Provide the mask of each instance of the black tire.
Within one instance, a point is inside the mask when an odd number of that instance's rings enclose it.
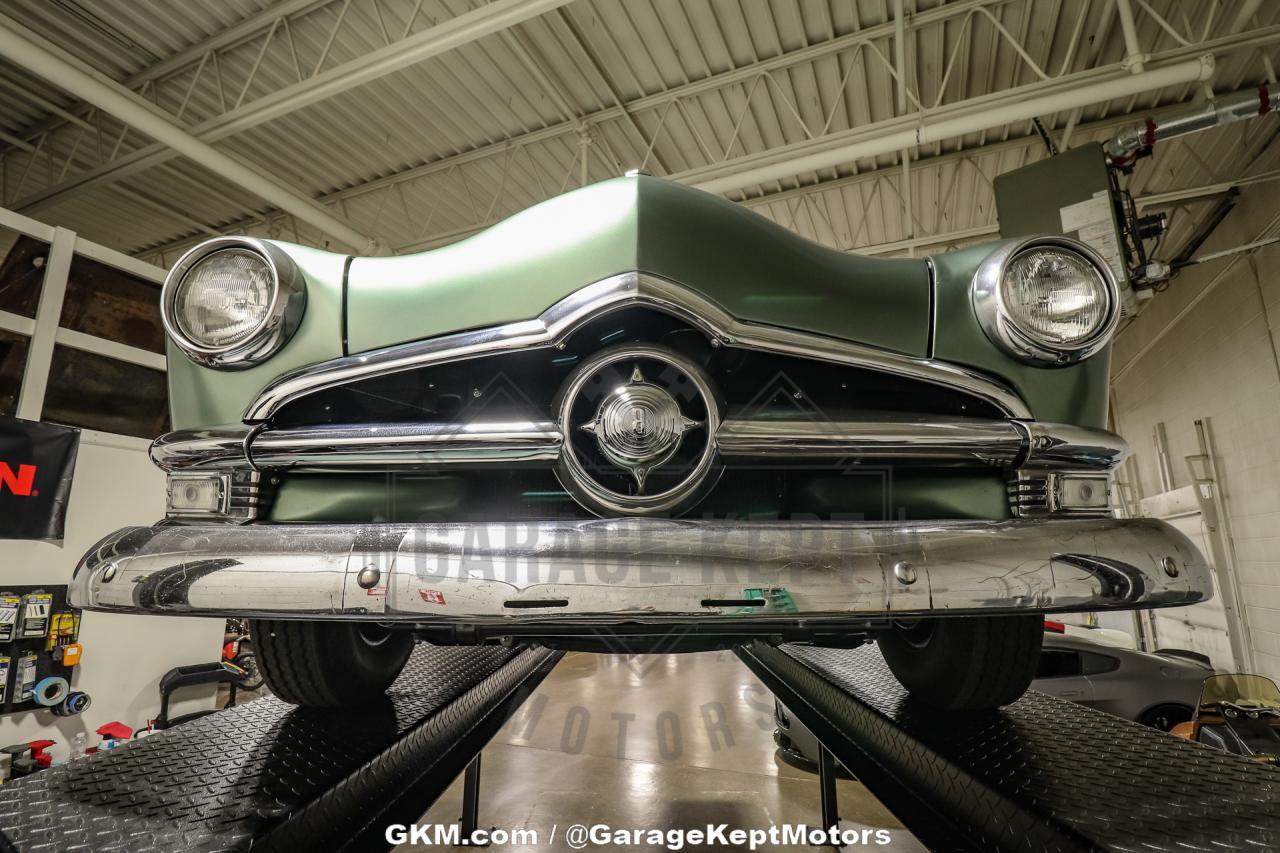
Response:
[[[1043,615],[1017,615],[1013,616],[981,616],[922,619],[900,624],[877,638],[880,649],[893,674],[914,698],[939,708],[950,710],[976,710],[996,708],[1016,701],[1027,689],[1035,675],[1043,638]]]
[[[303,706],[322,707],[343,707],[370,703],[377,700],[397,677],[413,649],[414,642],[411,634],[365,623],[275,620],[252,620],[250,631],[255,643],[258,668],[271,692],[286,702]]]
[[[1167,703],[1152,707],[1146,711],[1139,717],[1138,722],[1145,725],[1163,732],[1170,732],[1177,724],[1190,721],[1193,717],[1193,709],[1187,706],[1175,703]]]

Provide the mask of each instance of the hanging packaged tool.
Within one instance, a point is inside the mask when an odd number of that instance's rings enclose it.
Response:
[[[0,705],[3,705],[8,693],[8,681],[11,659],[9,656],[0,656]]]
[[[58,611],[51,616],[46,647],[46,651],[53,651],[57,648],[72,642],[75,634],[75,618],[72,611]]]
[[[22,599],[17,594],[7,593],[0,593],[0,643],[7,643],[13,640],[15,636]]]
[[[21,639],[45,637],[48,632],[53,598],[53,594],[38,591],[25,594],[22,598],[22,610],[19,630],[17,636]]]
[[[37,678],[37,656],[33,654],[26,654],[17,659],[14,681],[13,702],[26,702],[32,699]]]
[[[68,643],[54,651],[54,660],[60,662],[63,666],[70,667],[79,665],[82,653],[82,645],[79,643]]]

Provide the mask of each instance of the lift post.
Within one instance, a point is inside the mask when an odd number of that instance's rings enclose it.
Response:
[[[563,653],[539,647],[436,647],[420,644],[383,702],[365,708],[340,710],[297,708],[267,696],[0,787],[0,851],[120,850],[165,853],[175,850],[387,850],[386,825],[415,822],[461,773],[466,773],[465,822],[478,824],[479,752],[557,663]]]
[[[910,701],[873,644],[852,650],[755,643],[737,649],[740,658],[833,755],[931,849],[1022,851],[1115,850],[1119,851],[1280,850],[1280,770],[1173,737],[1129,721],[1032,691],[1000,712],[942,713]]]

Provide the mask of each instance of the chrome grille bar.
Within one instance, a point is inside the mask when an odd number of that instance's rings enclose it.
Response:
[[[169,433],[152,444],[152,460],[164,470],[257,468],[301,472],[377,471],[495,463],[554,462],[559,456],[564,439],[559,429],[548,421],[457,423],[431,422],[391,424],[323,425],[262,431],[243,425]],[[715,439],[721,456],[733,458],[858,459],[892,460],[921,466],[1056,467],[1098,471],[1111,470],[1125,458],[1129,449],[1123,439],[1109,432],[1073,426],[1002,420],[963,419],[932,421],[822,421],[729,419],[721,423]]]
[[[480,464],[552,461],[558,458],[563,436],[551,422],[521,421],[460,424],[445,422],[402,423],[366,425],[322,425],[257,432],[246,426],[170,433],[152,444],[151,456],[156,465],[164,470],[213,469],[245,467],[312,472],[375,471],[453,464]]]
[[[1012,466],[1025,455],[1027,446],[1026,433],[1010,421],[899,422],[879,421],[809,421],[727,420],[717,432],[717,445],[724,456],[767,458],[845,458],[890,459],[935,464]]]
[[[560,431],[550,422],[489,422],[460,424],[444,423],[381,424],[370,426],[310,427],[262,433],[249,444],[252,463],[259,468],[285,469],[302,468],[313,472],[375,469],[383,467],[398,468],[447,464],[478,464],[553,461],[558,457],[562,438]]]

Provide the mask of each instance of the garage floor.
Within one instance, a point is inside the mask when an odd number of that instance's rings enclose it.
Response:
[[[483,752],[481,827],[538,829],[543,850],[571,850],[563,835],[570,824],[605,824],[617,828],[694,828],[723,822],[731,828],[766,828],[773,824],[820,824],[817,777],[780,761],[773,750],[773,696],[729,651],[696,654],[644,656],[569,654]],[[844,828],[889,828],[893,841],[879,850],[925,850],[859,782],[839,782],[841,814]],[[460,779],[422,819],[422,823],[450,823],[461,813],[462,788]],[[545,844],[553,825],[559,827],[554,845]],[[759,849],[815,849],[807,847],[768,847]],[[496,845],[490,849],[534,849]]]

